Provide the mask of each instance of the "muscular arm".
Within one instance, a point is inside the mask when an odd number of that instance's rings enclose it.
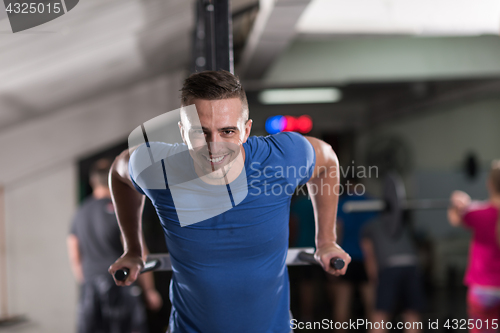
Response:
[[[72,271],[76,279],[79,283],[83,283],[84,280],[82,267],[81,258],[78,239],[74,234],[70,234],[67,238],[67,246],[69,259]]]
[[[336,155],[331,146],[324,142],[315,138],[309,137],[305,137],[315,149],[316,157],[316,165],[312,176],[307,184],[309,192],[313,205],[316,225],[316,257],[327,272],[336,275],[344,274],[351,259],[337,244],[336,227],[336,220],[338,200],[339,185],[338,160]],[[345,260],[346,266],[338,272],[329,266],[330,258],[339,257]]]
[[[142,228],[141,225],[142,212],[144,204],[144,196],[138,192],[133,185],[128,171],[129,151],[125,150],[116,158],[111,167],[109,178],[109,182],[112,200],[114,205],[117,218],[122,234],[124,244],[124,253],[121,258],[110,267],[109,271],[112,275],[117,270],[125,267],[129,269],[129,276],[125,282],[116,281],[118,285],[130,285],[136,280],[140,271],[144,265],[143,256]]]

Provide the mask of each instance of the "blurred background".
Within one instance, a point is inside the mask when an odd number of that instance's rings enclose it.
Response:
[[[409,198],[445,198],[457,188],[479,199],[487,199],[486,180],[491,159],[500,157],[500,0],[230,0],[234,69],[247,91],[254,135],[265,135],[282,130],[295,130],[325,140],[335,148],[343,167],[378,165],[378,175],[363,181],[371,197],[381,196],[381,180],[387,170],[396,170],[402,175]],[[24,321],[0,329],[9,332],[75,332],[78,289],[68,263],[66,243],[70,222],[80,202],[91,193],[87,178],[91,163],[104,156],[113,157],[127,146],[127,137],[133,129],[149,119],[179,107],[181,81],[193,71],[203,69],[206,61],[197,55],[195,39],[205,38],[197,23],[197,9],[195,0],[81,0],[75,8],[53,21],[13,35],[4,8],[0,6],[0,318],[24,316]],[[465,318],[465,289],[462,285],[470,238],[469,232],[448,226],[445,210],[411,212],[412,236],[416,242],[427,296],[426,318]],[[150,314],[151,332],[163,332],[168,318],[168,273],[154,273],[166,303],[160,314]],[[331,283],[320,276],[315,282],[317,297],[312,315],[319,319],[330,318],[334,302],[322,291]],[[155,213],[147,208],[145,222],[147,240],[152,252],[166,252]],[[300,273],[290,268],[292,312],[301,319]],[[363,317],[358,295],[353,296],[353,317]],[[282,119],[301,119],[294,128],[284,129]]]

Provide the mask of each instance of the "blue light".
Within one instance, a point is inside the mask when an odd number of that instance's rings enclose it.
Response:
[[[286,126],[286,118],[283,116],[275,116],[271,117],[266,120],[265,127],[266,131],[270,134],[276,134],[282,131],[283,131]]]

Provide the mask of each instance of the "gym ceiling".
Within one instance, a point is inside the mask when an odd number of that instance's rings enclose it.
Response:
[[[500,37],[500,6],[498,1],[450,0],[430,1],[410,1],[354,0],[349,1],[331,0],[232,0],[234,50],[237,73],[244,82],[253,105],[253,117],[260,119],[267,115],[283,113],[290,107],[259,105],[256,96],[262,89],[290,87],[339,87],[344,97],[339,103],[326,105],[297,105],[291,114],[336,114],[339,129],[372,126],[380,122],[419,112],[432,106],[498,94],[500,90]],[[83,0],[62,18],[17,34],[11,34],[5,13],[0,11],[0,130],[60,110],[77,103],[102,96],[131,85],[184,68],[188,71],[191,60],[191,47],[195,16],[193,0]]]

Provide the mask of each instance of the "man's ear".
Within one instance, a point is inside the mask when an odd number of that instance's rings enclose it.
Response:
[[[245,135],[243,141],[243,143],[245,143],[250,135],[253,122],[251,119],[248,119],[245,124]]]
[[[184,143],[186,143],[184,132],[184,130],[183,125],[181,121],[179,121],[178,124],[181,136]]]

